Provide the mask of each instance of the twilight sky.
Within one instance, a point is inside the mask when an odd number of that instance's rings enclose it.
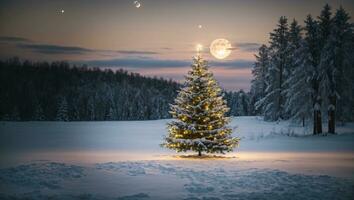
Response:
[[[224,38],[230,41],[235,49],[226,60],[218,60],[211,56],[206,47],[203,56],[210,61],[211,69],[223,88],[230,90],[236,90],[240,89],[249,90],[251,77],[251,70],[256,50],[262,43],[267,43],[269,34],[274,28],[280,16],[286,16],[291,20],[295,17],[301,24],[308,13],[317,16],[325,3],[329,3],[334,10],[341,4],[352,17],[354,10],[354,4],[351,0],[333,1],[311,0],[275,1],[251,0],[139,0],[141,7],[135,8],[133,0],[0,0],[0,59],[16,56],[24,59],[39,60],[65,60],[75,63],[85,63],[91,66],[97,66],[107,68],[122,68],[150,76],[161,76],[179,81],[183,80],[183,75],[187,73],[192,57],[195,53],[195,45],[199,43],[208,48],[213,39]],[[202,25],[201,30],[197,25]]]

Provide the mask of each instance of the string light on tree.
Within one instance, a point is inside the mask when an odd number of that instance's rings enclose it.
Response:
[[[202,52],[203,48],[203,45],[201,44],[197,44],[196,47],[197,54],[201,54],[199,53]]]
[[[222,153],[232,151],[234,147],[238,145],[239,139],[231,136],[232,131],[227,125],[229,122],[229,118],[224,115],[229,109],[226,105],[226,101],[222,99],[221,90],[214,78],[212,73],[208,71],[207,62],[201,57],[200,52],[202,49],[202,45],[196,45],[197,55],[193,60],[192,70],[188,72],[184,86],[180,91],[175,100],[175,104],[171,106],[171,110],[170,112],[175,120],[169,123],[168,124],[168,133],[162,146],[175,150],[178,152],[185,151],[196,151],[200,157],[202,152],[213,153]]]

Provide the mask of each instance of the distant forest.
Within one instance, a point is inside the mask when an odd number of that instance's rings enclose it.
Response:
[[[265,120],[272,121],[291,119],[300,122],[304,125],[309,121],[313,126],[313,134],[322,133],[322,121],[328,121],[328,133],[335,133],[335,126],[337,121],[341,122],[354,121],[354,27],[349,15],[342,7],[333,12],[331,8],[327,3],[317,17],[307,16],[302,27],[294,18],[290,23],[286,17],[280,17],[275,29],[270,33],[269,44],[260,47],[252,73],[254,77],[251,89],[251,101],[255,108],[255,114],[264,115]]]
[[[13,58],[5,61],[0,61],[0,119],[6,121],[27,121],[31,120],[42,121],[47,120],[54,121],[76,121],[107,120],[144,120],[170,118],[169,110],[170,110],[169,104],[173,102],[181,85],[171,80],[166,80],[162,78],[157,78],[145,77],[135,73],[130,73],[121,69],[114,71],[108,69],[102,70],[98,68],[92,68],[85,66],[72,66],[65,62],[41,62],[21,61],[17,58]],[[229,115],[249,115],[252,109],[249,108],[249,95],[242,91],[237,92],[225,92],[224,94],[230,108]]]

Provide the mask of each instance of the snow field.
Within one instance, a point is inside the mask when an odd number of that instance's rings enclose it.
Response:
[[[338,127],[338,135],[312,136],[310,130],[285,122],[264,122],[260,117],[234,117],[230,125],[235,128],[233,135],[241,138],[240,146],[234,152],[223,155],[213,155],[196,158],[195,153],[178,154],[158,146],[167,132],[165,125],[170,120],[102,122],[0,122],[0,199],[116,199],[120,200],[177,199],[210,199],[354,199],[354,126],[350,123],[343,127]]]

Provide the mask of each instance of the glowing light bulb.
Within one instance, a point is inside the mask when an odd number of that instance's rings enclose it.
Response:
[[[197,52],[199,53],[203,50],[203,46],[201,44],[197,44],[196,47]]]

